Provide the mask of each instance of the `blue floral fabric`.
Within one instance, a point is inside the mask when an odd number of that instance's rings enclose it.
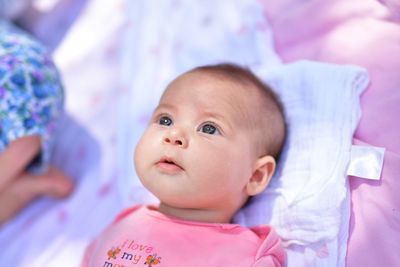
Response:
[[[37,135],[41,136],[42,142],[42,150],[39,159],[36,159],[34,169],[45,169],[50,156],[52,139],[54,134],[56,119],[62,111],[63,105],[63,90],[61,81],[58,72],[49,56],[43,47],[29,36],[18,32],[13,32],[8,29],[0,27],[0,152],[7,148],[10,142],[20,137],[32,135]]]

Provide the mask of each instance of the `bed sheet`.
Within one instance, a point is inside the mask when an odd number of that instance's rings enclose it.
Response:
[[[265,12],[273,29],[276,49],[284,62],[306,59],[343,64],[358,64],[368,69],[371,76],[371,83],[361,100],[363,116],[354,136],[354,143],[358,144],[385,147],[386,151],[381,179],[377,182],[350,176],[352,208],[346,265],[350,267],[357,266],[400,266],[400,196],[397,192],[400,188],[400,125],[398,115],[400,111],[400,74],[400,22],[399,17],[400,6],[398,1],[353,0],[311,1],[283,0],[285,1],[263,1]]]

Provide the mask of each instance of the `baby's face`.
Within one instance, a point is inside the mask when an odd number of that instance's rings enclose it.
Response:
[[[135,164],[138,175],[145,187],[149,190],[164,203],[175,208],[210,209],[221,209],[235,212],[247,198],[245,187],[252,173],[253,165],[257,158],[254,146],[254,141],[245,122],[247,115],[245,109],[249,109],[246,91],[231,82],[218,80],[203,73],[196,72],[183,75],[170,85],[162,97],[158,106],[155,110],[149,125],[137,146],[135,153]]]

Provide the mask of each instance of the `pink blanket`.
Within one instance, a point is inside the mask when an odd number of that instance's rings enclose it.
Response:
[[[379,1],[371,0],[356,0],[306,1],[292,0],[270,1],[264,0],[265,12],[273,28],[276,48],[285,63],[300,59],[307,59],[342,64],[358,64],[368,69],[371,77],[371,83],[361,100],[363,116],[354,137],[354,143],[368,145],[385,147],[386,151],[381,181],[372,181],[350,176],[350,182],[352,197],[352,213],[350,225],[350,237],[348,243],[347,266],[400,266],[400,196],[398,192],[400,188],[400,121],[399,116],[400,110],[400,5],[394,0]]]

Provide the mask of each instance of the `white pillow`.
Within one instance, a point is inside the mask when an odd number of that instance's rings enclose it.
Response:
[[[262,70],[257,73],[262,77],[266,77],[267,82],[272,85],[280,96],[285,107],[288,126],[288,136],[276,174],[266,191],[253,199],[249,205],[242,209],[237,215],[235,220],[240,223],[250,225],[268,223],[274,226],[287,245],[293,244],[308,245],[331,240],[337,237],[342,223],[347,225],[349,218],[349,203],[346,171],[349,160],[353,134],[361,115],[359,99],[360,95],[369,82],[366,70],[353,66],[343,66],[306,61],[300,61],[295,63],[279,67],[273,70]]]

